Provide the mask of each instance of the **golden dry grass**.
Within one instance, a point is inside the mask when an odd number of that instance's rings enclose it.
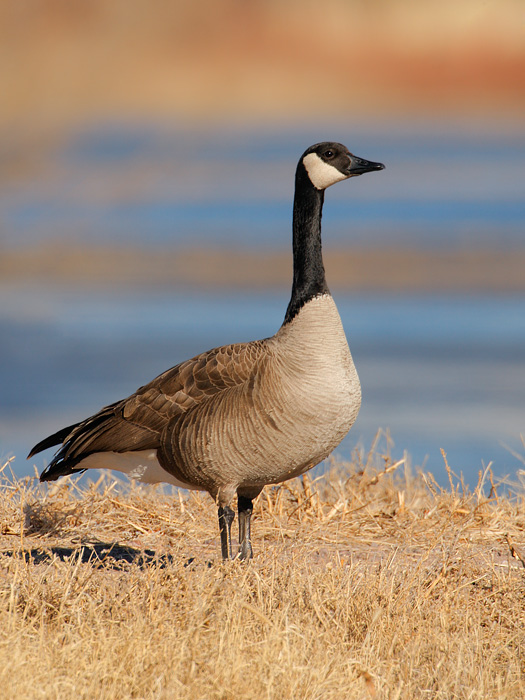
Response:
[[[451,475],[450,488],[440,488],[429,473],[414,477],[389,460],[356,454],[353,464],[334,465],[330,473],[313,481],[309,476],[269,489],[257,500],[254,519],[254,561],[221,563],[214,503],[206,495],[127,486],[103,475],[97,485],[81,486],[73,478],[42,487],[34,479],[16,480],[3,471],[0,518],[0,696],[8,698],[111,698],[332,699],[351,698],[523,698],[525,694],[525,499],[523,493],[495,483],[488,469],[475,489],[470,491]],[[143,556],[132,564],[125,560],[132,553]]]

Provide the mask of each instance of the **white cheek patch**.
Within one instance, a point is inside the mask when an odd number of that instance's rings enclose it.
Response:
[[[310,180],[316,189],[322,190],[340,181],[347,179],[347,176],[340,172],[338,169],[322,160],[317,154],[312,153],[307,155],[303,158],[303,162]]]

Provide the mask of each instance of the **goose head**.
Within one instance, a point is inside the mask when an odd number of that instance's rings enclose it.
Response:
[[[381,170],[386,167],[381,163],[369,161],[354,155],[342,144],[335,142],[323,142],[314,145],[307,149],[301,158],[299,166],[303,166],[310,181],[317,190],[323,190],[337,182],[368,172]]]

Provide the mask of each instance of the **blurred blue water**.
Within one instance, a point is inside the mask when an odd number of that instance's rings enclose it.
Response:
[[[394,455],[401,457],[405,448],[416,465],[425,464],[442,481],[446,480],[440,448],[446,449],[451,467],[473,484],[482,465],[493,461],[496,474],[515,474],[523,465],[501,443],[525,453],[518,436],[525,431],[525,348],[524,297],[462,297],[353,296],[335,295],[363,386],[363,406],[357,422],[337,452],[348,459],[355,443],[370,444],[378,428],[389,428],[395,441]],[[0,405],[0,456],[16,455],[16,472],[25,475],[33,470],[23,459],[32,445],[51,432],[83,418],[116,399],[124,397],[168,367],[214,345],[269,336],[280,326],[287,301],[282,294],[189,294],[181,292],[120,294],[64,292],[25,287],[1,290],[6,303],[0,312],[0,381],[3,396]],[[50,457],[49,453],[31,460],[41,468]]]
[[[338,185],[327,192],[324,219],[324,247],[347,243],[373,246],[458,247],[523,247],[525,226],[525,142],[522,134],[390,125],[304,127],[293,131],[225,129],[195,132],[182,129],[112,125],[74,134],[33,156],[27,169],[4,179],[0,194],[0,247],[31,246],[59,239],[69,242],[163,247],[224,246],[289,249],[294,165],[305,147],[321,139],[341,140],[360,156],[385,162],[387,170]],[[359,419],[339,451],[347,457],[356,441],[369,445],[378,427],[390,428],[399,457],[406,448],[417,465],[428,457],[427,466],[444,481],[440,446],[447,450],[450,465],[473,483],[482,464],[493,460],[496,474],[512,473],[523,466],[501,443],[523,453],[519,435],[525,431],[525,301],[524,297],[344,296],[334,290],[363,385],[363,405]],[[40,438],[131,392],[169,366],[212,346],[271,335],[281,323],[288,298],[281,293],[199,294],[180,291],[105,293],[34,287],[22,280],[18,287],[0,287],[0,457],[17,454],[16,471],[24,475],[32,469],[22,458]],[[40,468],[48,455],[34,460]]]
[[[354,179],[329,191],[325,210],[326,246],[347,242],[370,245],[453,246],[520,246],[524,244],[525,211],[525,140],[522,134],[431,129],[421,130],[397,127],[327,126],[295,130],[221,130],[206,132],[118,125],[102,127],[73,135],[38,155],[25,175],[8,181],[0,192],[0,243],[7,246],[26,245],[57,238],[86,244],[106,242],[122,245],[288,247],[294,166],[305,147],[323,138],[339,139],[363,157],[386,162],[385,172]]]

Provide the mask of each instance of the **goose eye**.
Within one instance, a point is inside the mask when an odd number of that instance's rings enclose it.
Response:
[[[323,155],[327,158],[330,159],[334,157],[334,152],[331,150],[326,150]]]

